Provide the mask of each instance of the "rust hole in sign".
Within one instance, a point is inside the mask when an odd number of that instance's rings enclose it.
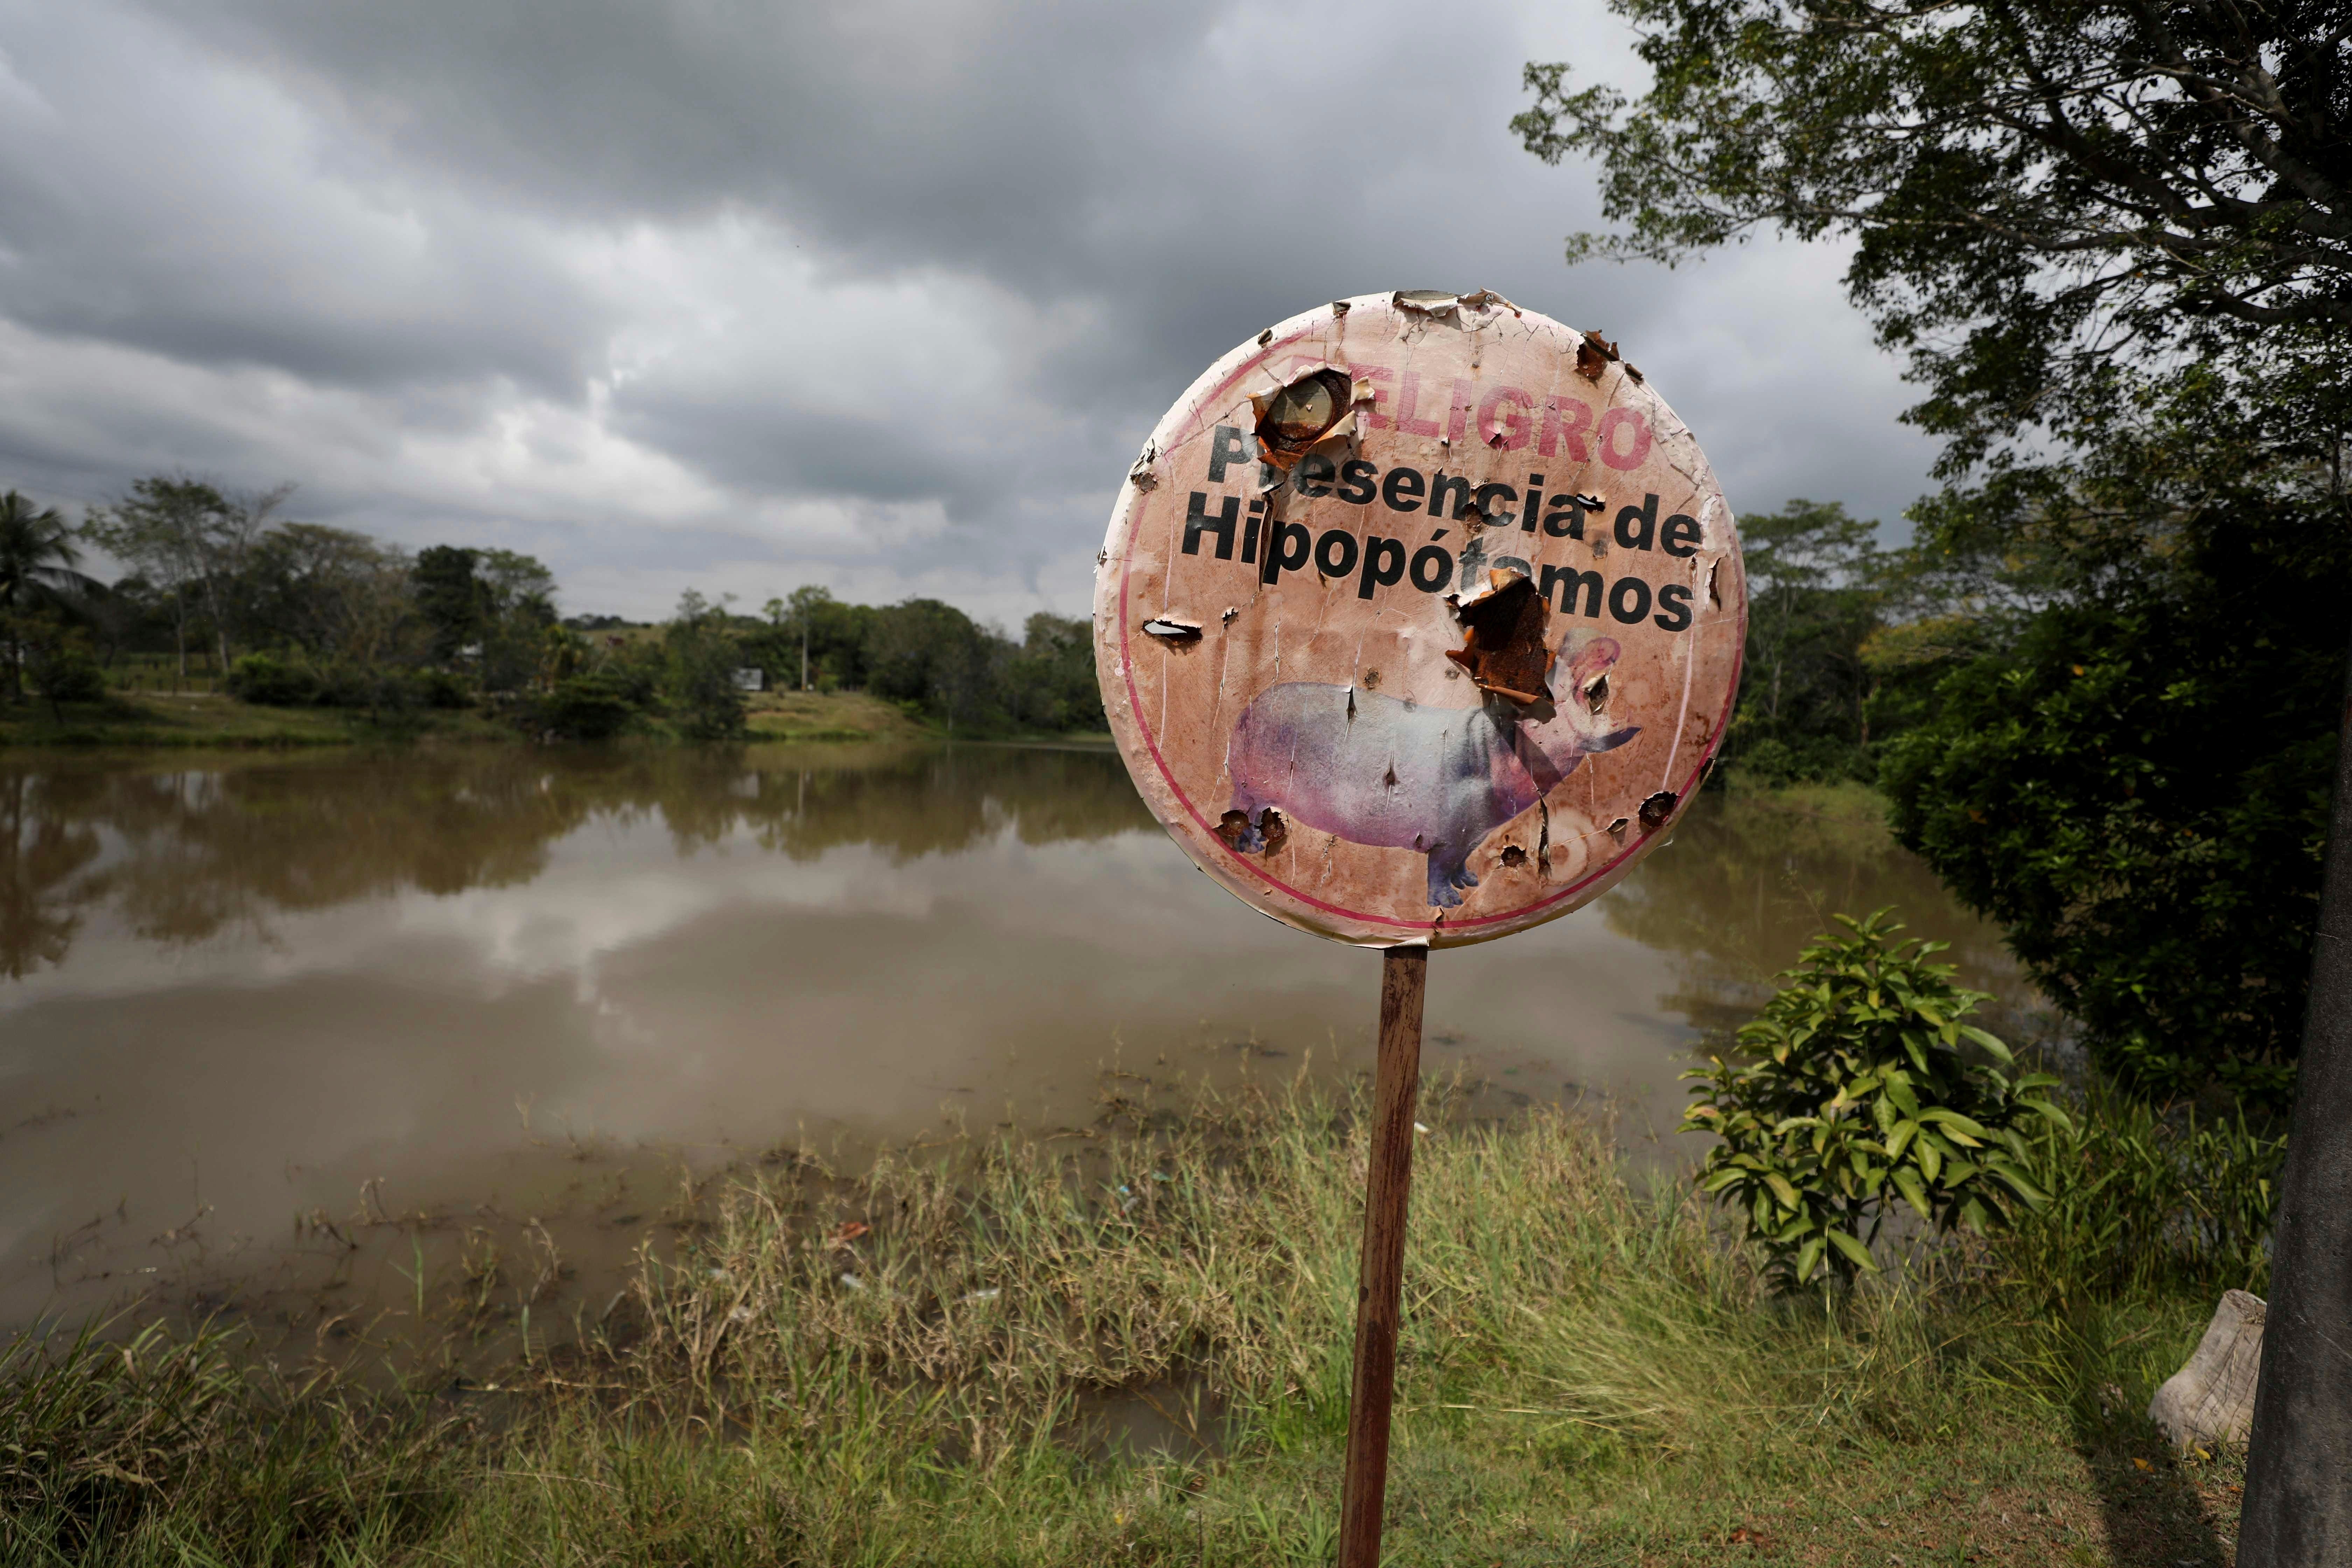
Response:
[[[1622,836],[1629,825],[1628,819],[1621,816],[1610,821],[1605,830],[1613,837]]]
[[[1166,616],[1147,620],[1140,628],[1148,635],[1171,644],[1186,643],[1199,639],[1202,635],[1202,628],[1198,624]]]
[[[1269,807],[1262,810],[1254,825],[1247,813],[1238,809],[1229,809],[1223,814],[1214,831],[1217,837],[1237,854],[1262,853],[1270,857],[1280,850],[1287,838],[1287,826],[1278,810]]]
[[[1432,289],[1397,290],[1391,297],[1392,306],[1402,310],[1430,316],[1442,316],[1457,312],[1463,299],[1450,291]]]
[[[1446,658],[1469,674],[1479,689],[1527,708],[1551,700],[1546,679],[1551,655],[1545,643],[1549,605],[1526,574],[1507,568],[1490,571],[1487,587],[1460,600],[1455,612],[1465,627],[1465,647],[1446,650]]]
[[[1620,358],[1617,345],[1604,338],[1598,330],[1587,330],[1577,348],[1576,371],[1586,379],[1597,383],[1610,363]]]
[[[1639,817],[1644,832],[1656,832],[1671,817],[1679,797],[1672,791],[1659,791],[1644,800],[1639,808]]]
[[[1517,845],[1506,846],[1501,854],[1501,862],[1505,867],[1516,868],[1523,867],[1528,863],[1528,858],[1527,851]]]
[[[1349,412],[1353,403],[1353,384],[1345,373],[1328,367],[1296,379],[1271,395],[1265,404],[1255,429],[1264,460],[1287,469]]]
[[[1269,857],[1278,852],[1286,841],[1287,832],[1286,822],[1277,810],[1270,807],[1261,813],[1258,822],[1258,833],[1262,841],[1264,853]]]
[[[1593,712],[1598,713],[1603,710],[1610,694],[1606,672],[1594,677],[1584,688],[1584,696],[1587,708]]]

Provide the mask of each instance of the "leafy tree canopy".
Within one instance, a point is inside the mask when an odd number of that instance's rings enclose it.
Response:
[[[1857,242],[1846,282],[1888,346],[1906,352],[1930,395],[1910,417],[1949,437],[1945,471],[1955,475],[2021,430],[2103,424],[2114,373],[2205,363],[2340,432],[2352,384],[2352,71],[2346,63],[2352,17],[2338,0],[2295,0],[2257,6],[2095,0],[2021,6],[1992,0],[1611,0],[1637,30],[1654,84],[1637,100],[1607,84],[1572,86],[1566,65],[1531,63],[1525,77],[1538,101],[1513,122],[1529,150],[1552,162],[1575,153],[1600,157],[1604,212],[1623,232],[1574,237],[1569,254],[1676,259],[1764,226]]]
[[[2352,621],[2352,501],[2344,473],[2352,413],[2352,14],[2337,0],[2249,6],[2097,0],[2016,7],[1999,0],[1611,0],[1637,30],[1654,83],[1639,97],[1531,64],[1535,104],[1514,125],[1539,157],[1596,156],[1612,235],[1574,237],[1570,255],[1678,259],[1762,227],[1851,242],[1848,291],[1926,394],[1906,417],[1943,437],[1943,491],[1913,510],[1916,542],[1882,583],[1887,621],[1859,649],[1906,729],[1884,758],[1898,831],[1972,905],[2000,919],[2027,969],[2073,1014],[2103,1061],[2145,1090],[2184,1092],[2213,1079],[2265,1096],[2284,1090],[2304,1005],[2344,647]]]

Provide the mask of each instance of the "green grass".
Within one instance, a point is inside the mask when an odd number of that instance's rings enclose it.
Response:
[[[473,712],[428,710],[374,721],[363,712],[328,709],[261,707],[210,692],[112,692],[105,702],[65,705],[58,711],[37,700],[0,708],[0,747],[64,746],[250,748],[329,746],[415,738],[510,742],[518,738],[513,729]]]
[[[786,689],[750,695],[747,703],[748,739],[765,742],[864,741],[926,738],[937,733],[934,729],[896,704],[863,692],[802,692]]]
[[[381,720],[346,710],[267,707],[248,704],[211,690],[117,690],[100,703],[65,705],[60,712],[37,700],[0,707],[0,747],[68,746],[258,747],[330,746],[407,739],[513,742],[523,737],[514,726],[478,711],[425,710]],[[785,692],[754,694],[748,703],[746,741],[757,742],[856,742],[939,738],[940,727],[908,714],[901,706],[862,692]],[[656,718],[641,721],[646,738],[668,738],[668,728]],[[1101,737],[1043,736],[1060,742],[1096,741]]]
[[[324,1374],[257,1368],[226,1339],[15,1350],[0,1376],[0,1558],[19,1563],[1268,1564],[1328,1563],[1335,1530],[1364,1144],[1356,1106],[1298,1092],[1210,1100],[1145,1131],[1129,1120],[1079,1141],[970,1142],[885,1160],[854,1180],[796,1158],[701,1194],[610,1316],[482,1386],[421,1380],[389,1394]],[[1681,1185],[1629,1173],[1605,1126],[1549,1111],[1506,1126],[1471,1125],[1433,1104],[1418,1148],[1388,1538],[1390,1562],[1419,1563],[2161,1563],[2220,1562],[2235,1473],[2229,1456],[2177,1463],[2139,1417],[2154,1384],[2182,1361],[2210,1311],[2216,1281],[2145,1270],[2114,1289],[2051,1289],[2048,1248],[1937,1247],[1844,1300],[1770,1298],[1752,1256]],[[1103,1414],[1122,1400],[1155,1414],[1170,1451],[1136,1453],[1108,1438]]]

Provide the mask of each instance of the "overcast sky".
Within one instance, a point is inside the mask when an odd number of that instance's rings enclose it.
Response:
[[[1527,59],[1570,59],[1582,75],[1638,83],[1625,33],[1597,1],[1425,4],[960,4],[952,0],[0,0],[0,481],[79,510],[151,472],[185,472],[243,489],[298,483],[291,514],[402,542],[496,544],[537,554],[557,571],[564,609],[659,616],[688,585],[757,604],[807,581],[867,602],[930,594],[1012,626],[1037,607],[1081,614],[1115,489],[1157,417],[1212,359],[1280,318],[1335,297],[1393,288],[1496,289],[1521,304],[1615,336],[1702,438],[1738,511],[1807,494],[1890,521],[1924,489],[1928,446],[1894,420],[1910,393],[1841,294],[1841,253],[1767,241],[1679,270],[1562,264],[1561,237],[1599,217],[1590,170],[1541,165],[1508,132]]]

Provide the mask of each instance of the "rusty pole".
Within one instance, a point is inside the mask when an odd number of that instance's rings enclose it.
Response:
[[[1373,1123],[1371,1129],[1338,1568],[1379,1568],[1387,1468],[1428,950],[1425,946],[1387,948],[1383,955]]]
[[[2352,1355],[2346,1348],[2346,1324],[2352,1321],[2352,664],[2347,664],[2347,697],[2339,716],[2339,750],[2303,1046],[2273,1241],[2273,1277],[2250,1439],[2236,1561],[2244,1568],[2327,1568],[2352,1562]]]

